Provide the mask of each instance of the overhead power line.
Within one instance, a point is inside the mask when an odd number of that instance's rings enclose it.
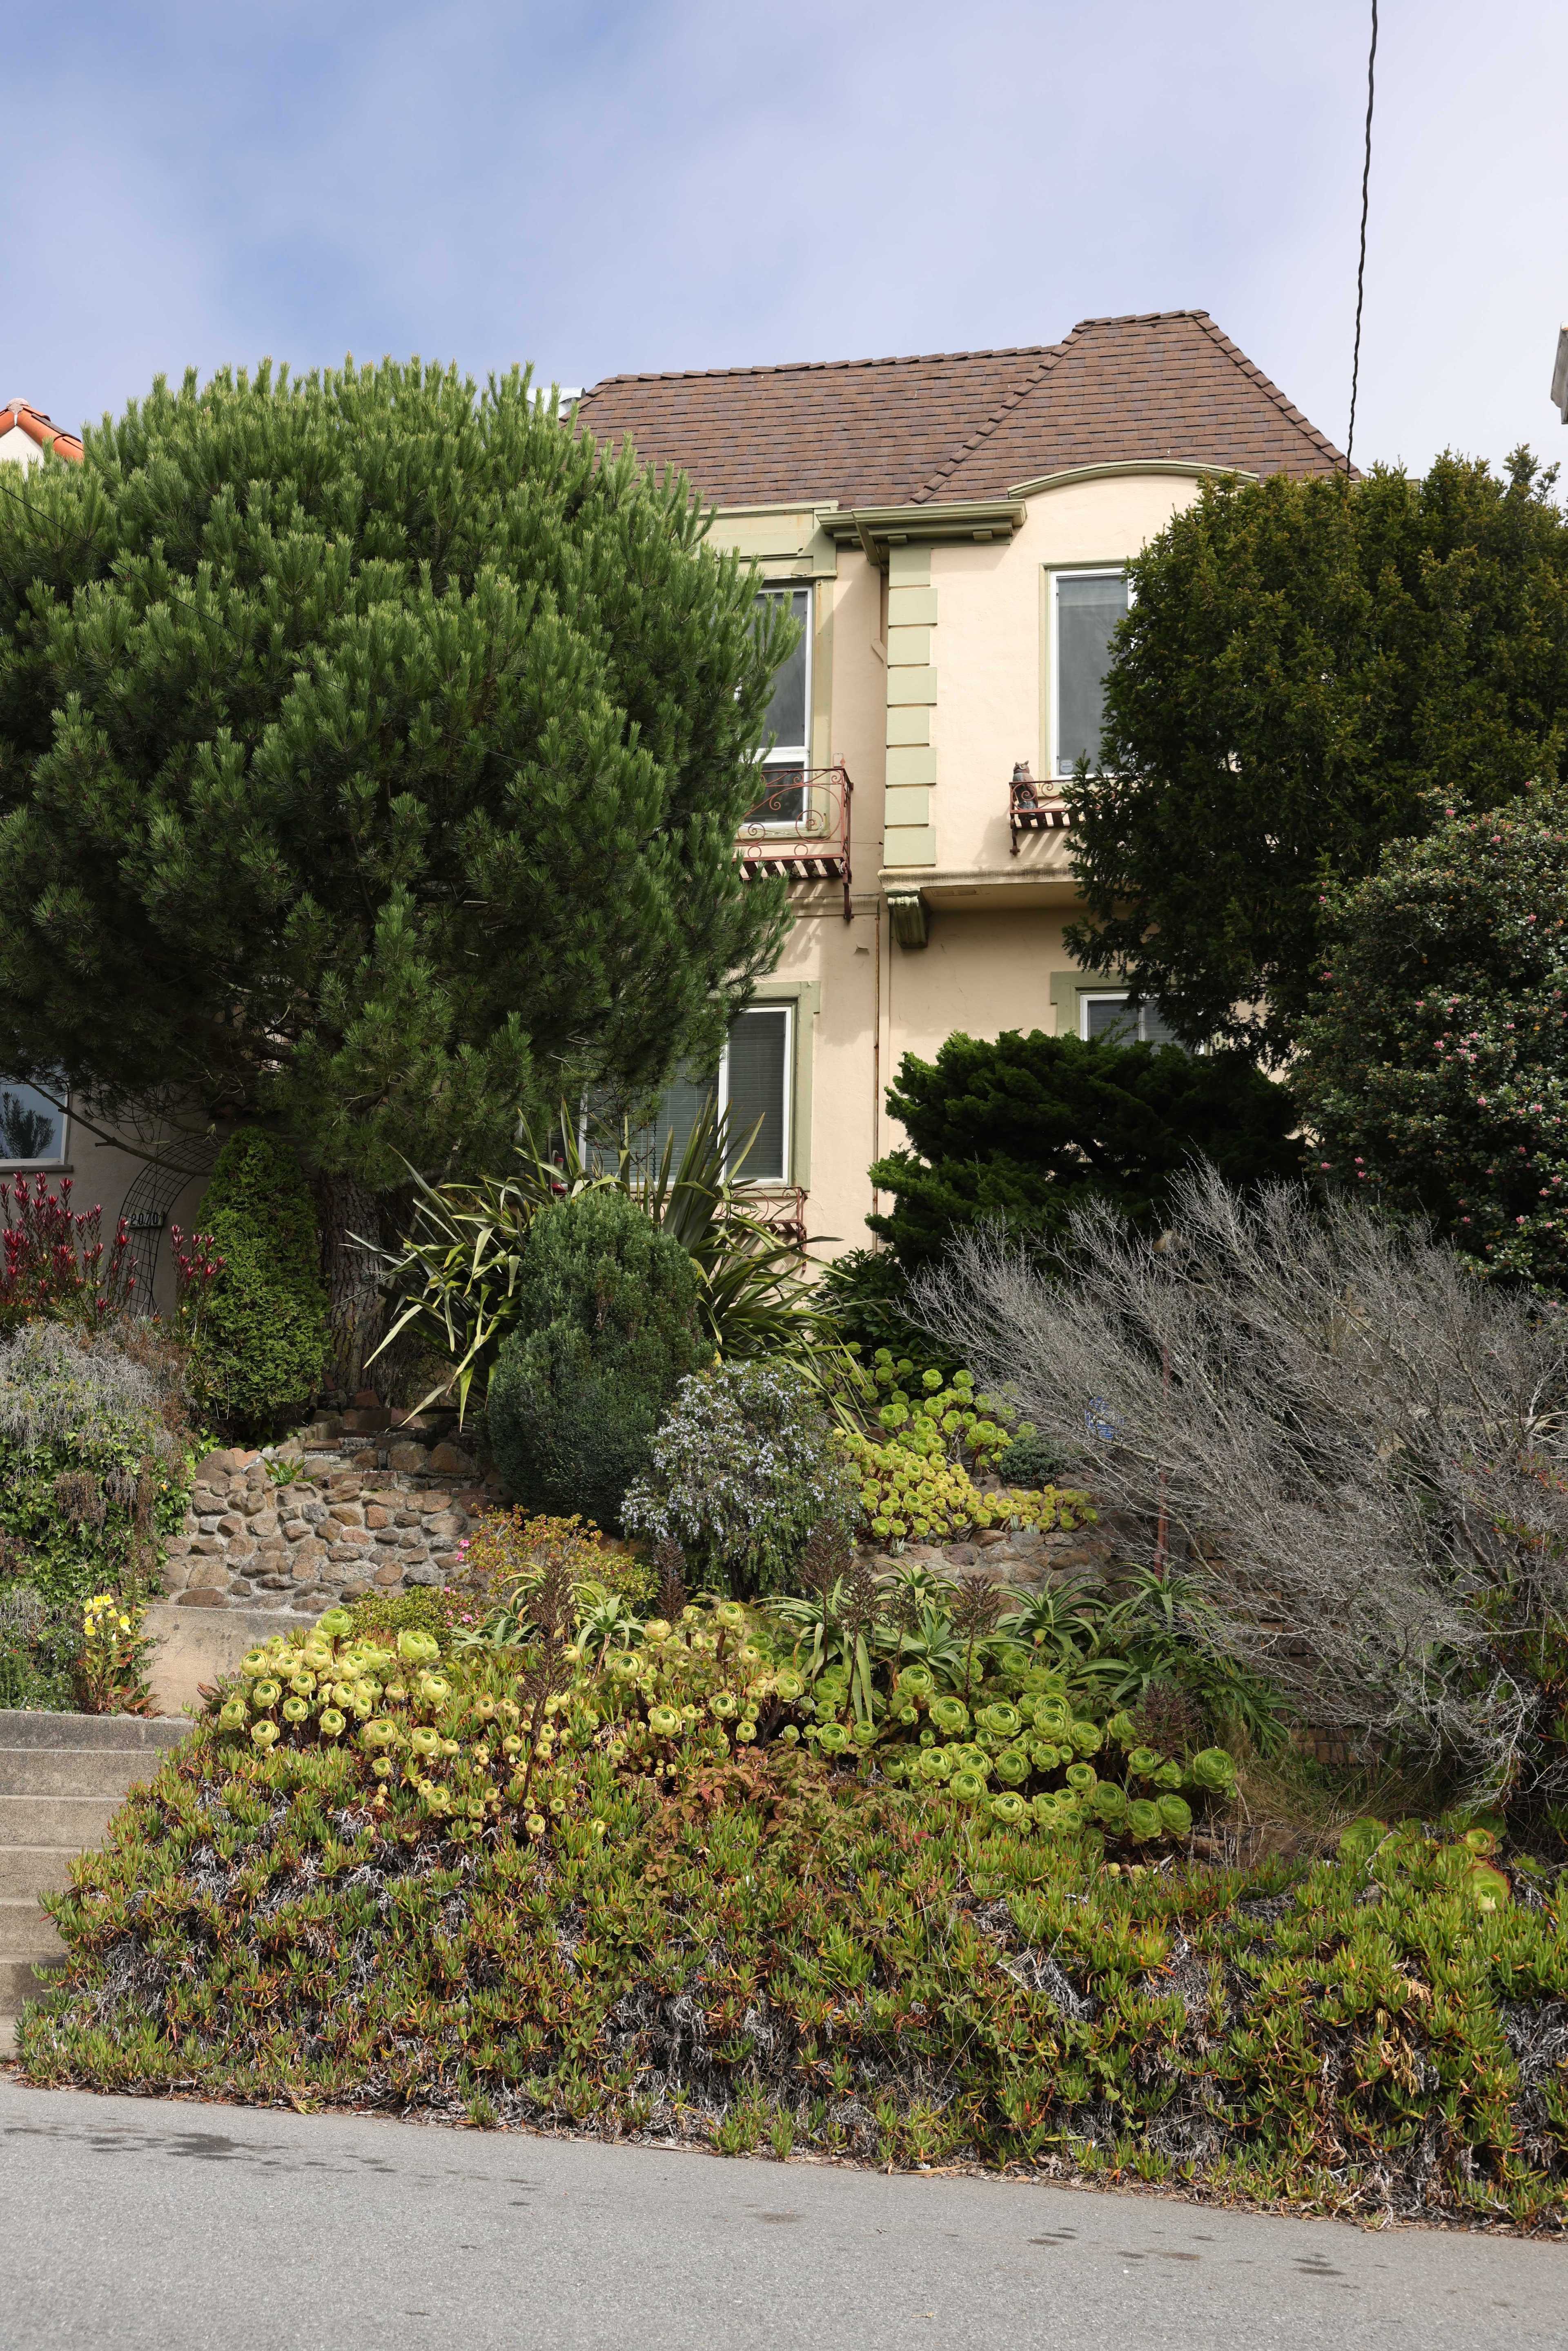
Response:
[[[1365,120],[1359,248],[1350,412],[1345,456],[1347,473],[1351,470],[1358,391],[1368,215],[1370,168],[1375,96],[1375,73],[1378,30],[1378,0],[1371,0],[1371,35],[1367,75],[1367,100]]]

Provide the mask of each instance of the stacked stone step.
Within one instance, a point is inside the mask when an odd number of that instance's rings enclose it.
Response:
[[[164,1754],[191,1727],[183,1718],[146,1719],[0,1710],[0,2054],[9,2053],[23,2001],[35,1997],[64,1951],[54,1925],[39,1906],[39,1895],[65,1887],[75,1856],[100,1841],[116,1809],[131,1788],[154,1776]]]
[[[169,1542],[164,1586],[179,1606],[290,1610],[312,1615],[336,1601],[445,1582],[456,1567],[462,1539],[497,1497],[474,1458],[435,1425],[409,1419],[396,1426],[383,1406],[368,1405],[324,1417],[276,1450],[218,1449],[198,1464],[191,1509],[181,1532]]]

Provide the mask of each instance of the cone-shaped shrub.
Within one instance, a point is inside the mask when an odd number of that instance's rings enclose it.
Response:
[[[589,1516],[602,1526],[617,1526],[627,1486],[649,1465],[653,1437],[681,1379],[702,1364],[708,1353],[698,1326],[696,1278],[687,1251],[653,1224],[635,1201],[609,1187],[566,1199],[535,1217],[519,1262],[519,1323],[500,1352],[488,1388],[488,1424],[496,1458],[512,1492],[530,1510]]]

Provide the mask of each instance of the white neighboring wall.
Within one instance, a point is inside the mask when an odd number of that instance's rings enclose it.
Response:
[[[26,469],[38,462],[47,453],[38,436],[41,430],[46,441],[50,435],[58,436],[62,459],[78,460],[82,453],[78,436],[55,424],[47,415],[19,397],[14,397],[0,408],[0,457]]]
[[[0,433],[0,460],[7,460],[26,469],[42,459],[45,452],[20,426],[13,425],[10,429]]]

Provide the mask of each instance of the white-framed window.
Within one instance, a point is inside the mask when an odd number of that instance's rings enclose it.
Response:
[[[799,626],[798,643],[775,674],[765,726],[765,747],[760,758],[766,789],[747,820],[747,825],[800,826],[805,814],[806,789],[802,779],[809,759],[811,678],[811,587],[791,583],[762,589],[757,598],[758,608],[781,602]]]
[[[34,1086],[0,1077],[0,1170],[61,1165],[67,1158],[68,1117]]]
[[[1113,632],[1130,608],[1129,588],[1122,569],[1108,568],[1087,569],[1055,569],[1051,574],[1049,665],[1050,769],[1053,779],[1071,776],[1080,758],[1086,757],[1092,772],[1099,767],[1105,681],[1110,665]]]
[[[790,1180],[793,1144],[792,1108],[796,1019],[793,1002],[754,1004],[733,1019],[716,1068],[681,1075],[664,1091],[653,1121],[632,1139],[637,1157],[657,1168],[669,1140],[672,1170],[678,1166],[705,1101],[716,1094],[720,1115],[727,1116],[733,1173],[750,1129],[758,1125],[757,1136],[737,1169],[741,1183],[784,1184]]]
[[[1127,993],[1079,993],[1080,1035],[1086,1040],[1110,1037],[1122,1043],[1140,1041],[1156,1044],[1177,1044],[1181,1042],[1154,1004],[1134,1005]]]

